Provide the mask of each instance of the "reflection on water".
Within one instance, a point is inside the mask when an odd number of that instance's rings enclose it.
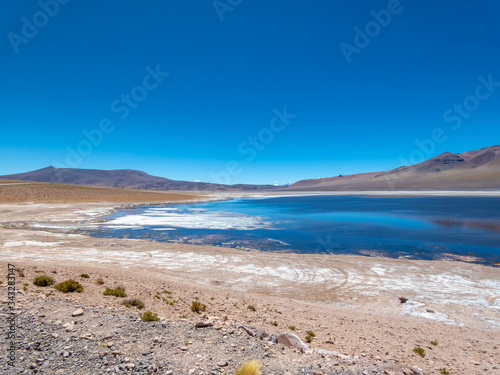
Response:
[[[500,223],[496,222],[491,222],[471,221],[467,221],[445,220],[435,220],[434,223],[447,227],[455,227],[478,228],[489,231],[500,232]]]
[[[99,237],[145,238],[159,241],[230,247],[245,250],[300,252],[321,252],[417,259],[450,259],[477,262],[500,262],[500,198],[435,197],[401,198],[345,196],[315,196],[310,197],[290,197],[259,199],[245,199],[189,205],[140,207],[121,210],[106,218],[105,222],[90,234]]]

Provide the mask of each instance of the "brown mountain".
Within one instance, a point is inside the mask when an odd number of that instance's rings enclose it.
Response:
[[[125,169],[121,170],[107,170],[85,169],[63,168],[54,168],[53,166],[29,172],[0,176],[1,179],[70,184],[81,185],[142,189],[151,190],[216,190],[220,191],[235,190],[260,190],[275,189],[276,187],[272,185],[253,185],[241,184],[229,185],[173,180],[161,177],[153,176],[141,171]]]
[[[312,191],[329,191],[404,190],[490,190],[500,189],[500,146],[496,145],[478,150],[455,154],[446,152],[423,162],[414,165],[402,167],[389,171],[338,176],[338,177],[302,180],[290,186],[287,190]]]

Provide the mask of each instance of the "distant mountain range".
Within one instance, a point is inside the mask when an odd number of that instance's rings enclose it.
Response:
[[[500,189],[500,146],[496,145],[478,150],[455,154],[447,152],[420,163],[382,172],[376,172],[297,181],[289,187],[268,185],[254,185],[242,184],[228,185],[199,182],[179,181],[150,175],[144,172],[126,169],[120,170],[104,170],[60,168],[49,167],[30,172],[0,176],[1,179],[111,187],[144,189],[149,190],[215,190],[219,191],[264,190],[305,191],[374,191],[397,190],[491,190]]]
[[[228,191],[232,190],[236,191],[243,190],[268,190],[278,188],[272,185],[254,185],[244,184],[226,185],[200,182],[180,181],[161,177],[153,176],[141,171],[126,169],[114,170],[81,169],[67,168],[54,168],[52,166],[30,172],[0,176],[0,179],[55,183],[107,187],[130,188],[150,190],[207,190]]]
[[[402,167],[392,170],[381,172],[366,173],[325,178],[298,181],[290,186],[286,190],[305,191],[371,191],[394,190],[491,190],[500,189],[500,146],[496,145],[478,150],[461,153],[454,153],[446,152],[423,162],[409,166]]]

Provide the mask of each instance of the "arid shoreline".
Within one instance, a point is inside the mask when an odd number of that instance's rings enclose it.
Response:
[[[195,296],[208,305],[209,314],[227,314],[234,319],[276,334],[287,331],[289,326],[295,326],[297,334],[303,337],[306,330],[313,330],[317,336],[311,347],[332,350],[352,356],[365,356],[375,361],[394,361],[416,365],[430,374],[439,373],[440,368],[447,368],[454,374],[495,373],[494,366],[499,362],[500,332],[500,273],[498,268],[448,261],[421,261],[351,256],[247,252],[225,248],[163,243],[143,240],[117,239],[98,239],[74,233],[75,228],[86,223],[95,222],[124,203],[99,202],[95,203],[21,203],[1,204],[0,211],[2,254],[2,268],[8,261],[26,269],[33,275],[34,270],[56,270],[58,277],[88,273],[94,278],[104,278],[125,285],[132,295],[150,295],[144,301],[149,308],[167,319],[174,319],[191,314],[188,303]],[[118,302],[102,296],[102,287],[89,283],[85,293],[71,296],[80,301],[119,306]],[[165,284],[184,301],[186,305],[168,306],[154,298],[154,292]],[[427,355],[423,358],[411,351],[418,346],[426,347]],[[401,295],[409,299],[405,305],[398,302]],[[255,306],[256,312],[246,309],[247,304]],[[435,347],[429,344],[434,340],[440,343]],[[213,195],[207,199],[218,199],[222,197]]]

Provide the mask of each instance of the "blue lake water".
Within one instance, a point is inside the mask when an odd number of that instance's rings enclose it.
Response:
[[[97,237],[113,237],[144,238],[158,241],[223,246],[242,249],[310,253],[321,252],[418,259],[441,259],[445,258],[463,260],[463,256],[477,257],[476,261],[483,263],[500,262],[500,198],[453,197],[385,197],[341,196],[303,196],[256,199],[249,198],[197,204],[138,207],[123,209],[105,218],[107,222],[88,233]]]

